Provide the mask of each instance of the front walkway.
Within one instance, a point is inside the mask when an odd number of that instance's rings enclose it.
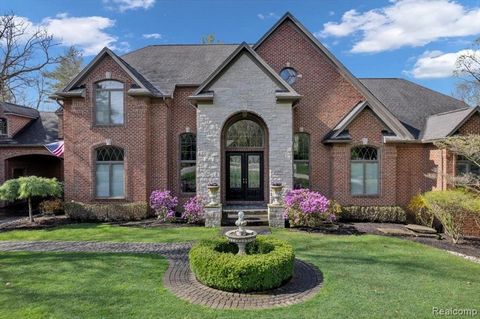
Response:
[[[160,254],[169,260],[169,267],[164,276],[165,287],[178,297],[189,302],[206,306],[217,309],[250,309],[269,308],[287,306],[302,302],[313,297],[320,288],[323,281],[322,273],[315,267],[297,259],[295,260],[294,275],[291,280],[282,287],[264,293],[231,293],[218,290],[205,286],[197,281],[190,269],[188,261],[188,253],[191,243],[122,243],[106,242],[28,241],[5,241],[0,243],[0,251],[64,252],[98,252],[121,253],[137,253]]]

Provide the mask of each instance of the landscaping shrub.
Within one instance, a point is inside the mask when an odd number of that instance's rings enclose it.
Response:
[[[178,203],[178,197],[172,196],[170,191],[165,190],[161,191],[157,190],[153,191],[150,197],[150,206],[155,212],[155,214],[159,220],[161,220],[164,222],[172,222],[175,218],[175,208]]]
[[[238,250],[237,245],[229,243],[227,239],[221,238],[201,241],[193,246],[189,254],[190,266],[197,279],[205,285],[221,290],[237,292],[263,291],[275,288],[280,286],[292,277],[295,257],[292,246],[286,242],[265,236],[258,236],[255,242],[248,244],[246,248],[247,255],[235,255]]]
[[[422,195],[418,194],[412,198],[407,206],[407,210],[413,215],[416,224],[423,225],[429,227],[433,227],[434,220],[434,216],[428,208],[427,203],[425,199]]]
[[[288,191],[284,198],[285,210],[284,218],[289,220],[290,226],[299,226],[316,227],[328,222],[334,222],[336,219],[336,214],[339,205],[335,202],[331,202],[324,196],[317,192],[306,189],[297,189]]]
[[[442,224],[446,232],[451,236],[454,243],[456,243],[464,236],[465,224],[468,217],[472,217],[475,221],[478,227],[480,227],[480,197],[473,194],[473,193],[460,189],[451,189],[453,190],[441,191],[434,191],[428,192],[423,195],[425,199],[428,209]]]
[[[39,206],[41,212],[45,215],[53,215],[58,214],[63,212],[63,204],[62,200],[58,199],[55,199],[51,200],[46,200],[41,202]]]
[[[184,211],[181,217],[186,220],[187,220],[188,223],[198,223],[204,220],[204,210],[203,208],[204,206],[202,198],[199,196],[195,196],[191,198],[183,205]]]
[[[65,214],[71,219],[81,221],[107,222],[112,221],[131,221],[144,219],[148,217],[148,208],[147,203],[143,202],[125,203],[92,204],[88,204],[77,202],[64,203]]]
[[[395,206],[346,206],[342,208],[341,219],[345,221],[357,221],[380,222],[387,222],[404,223],[406,220],[406,213],[401,207]]]

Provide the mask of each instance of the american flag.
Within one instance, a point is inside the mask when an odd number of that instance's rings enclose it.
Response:
[[[63,156],[64,152],[64,141],[60,141],[56,142],[43,145],[48,149],[49,152],[58,157],[59,157]]]

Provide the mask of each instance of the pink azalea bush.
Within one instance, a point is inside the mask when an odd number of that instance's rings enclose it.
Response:
[[[284,218],[289,220],[291,226],[302,226],[315,227],[326,222],[334,222],[336,219],[335,211],[330,209],[331,202],[326,197],[319,193],[308,189],[297,189],[288,191],[284,199],[285,209]]]
[[[164,222],[170,222],[174,220],[175,214],[175,210],[174,210],[178,203],[177,197],[171,195],[171,192],[166,190],[161,191],[157,190],[153,191],[150,197],[150,207],[154,210],[156,215],[158,219]]]
[[[183,205],[184,211],[181,217],[184,219],[186,219],[188,223],[198,223],[204,219],[204,211],[203,206],[204,208],[203,201],[201,197],[202,196],[196,196],[192,197]]]

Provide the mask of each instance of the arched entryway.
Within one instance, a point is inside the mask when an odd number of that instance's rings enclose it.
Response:
[[[225,203],[254,203],[265,202],[268,198],[268,189],[264,186],[268,184],[268,131],[265,122],[257,115],[250,112],[241,112],[232,116],[225,122],[222,132],[222,198]]]

